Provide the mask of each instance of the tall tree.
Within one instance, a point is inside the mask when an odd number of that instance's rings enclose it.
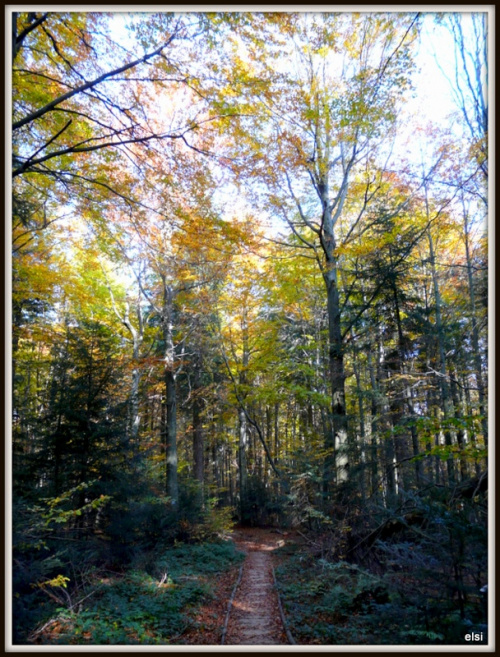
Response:
[[[266,201],[268,211],[280,213],[304,247],[311,249],[323,275],[328,315],[332,433],[325,437],[325,449],[336,454],[336,465],[328,460],[325,470],[325,486],[329,487],[335,475],[340,481],[348,477],[344,352],[339,281],[339,250],[343,246],[339,225],[344,222],[346,238],[363,233],[367,211],[380,194],[383,162],[374,155],[394,125],[397,104],[408,86],[411,44],[415,36],[416,16],[400,18],[377,15],[340,15],[309,14],[295,17],[281,27],[292,37],[281,41],[283,57],[289,58],[291,74],[282,71],[276,49],[275,25],[270,30],[270,47],[278,61],[270,57],[264,59],[262,50],[247,42],[247,64],[240,67],[239,88],[249,89],[257,102],[254,114],[259,122],[265,121],[266,129],[259,132],[256,125],[245,139],[253,140],[254,154],[249,156],[252,177],[261,176],[269,190]],[[344,57],[339,55],[343,43]],[[392,207],[387,214],[397,211]]]

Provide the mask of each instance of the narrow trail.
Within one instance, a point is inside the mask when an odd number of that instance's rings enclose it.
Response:
[[[247,554],[243,567],[242,576],[230,609],[225,644],[230,645],[284,645],[288,643],[281,619],[277,592],[274,586],[271,552],[284,543],[279,534],[260,529],[238,529],[233,535],[236,546]]]

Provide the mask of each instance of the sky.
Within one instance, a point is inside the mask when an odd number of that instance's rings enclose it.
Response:
[[[453,78],[454,64],[454,49],[452,36],[447,28],[434,24],[434,12],[426,12],[424,17],[422,37],[418,55],[418,63],[421,71],[416,80],[418,87],[418,97],[414,104],[419,112],[437,120],[445,120],[449,113],[456,109],[451,94],[448,80],[444,77],[443,72],[449,77]],[[115,22],[114,37],[121,41],[129,39],[130,35],[124,31],[124,25],[130,18],[129,14],[137,13],[139,12],[115,12]],[[162,7],[158,5],[155,11],[161,11]]]
[[[406,111],[423,122],[427,121],[440,125],[449,125],[450,119],[450,114],[457,111],[457,107],[454,102],[450,82],[454,77],[454,44],[452,35],[448,29],[435,23],[435,12],[427,10],[423,14],[423,27],[418,49],[417,67],[420,71],[414,76],[415,88],[415,97],[409,100]],[[126,13],[116,13],[116,19],[115,38],[122,40],[131,38],[124,30],[124,24],[128,19]],[[442,10],[454,10],[451,8],[436,7]],[[157,6],[154,11],[162,10],[162,6]],[[412,6],[411,13],[415,12]]]
[[[415,103],[415,109],[420,113],[438,122],[445,122],[449,114],[456,110],[448,81],[444,76],[443,71],[452,79],[454,68],[454,49],[452,36],[446,28],[434,24],[433,15],[429,14],[425,17],[418,57],[419,71],[415,81],[418,91],[418,96]]]

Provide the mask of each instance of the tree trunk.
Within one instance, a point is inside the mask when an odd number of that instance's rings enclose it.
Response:
[[[400,304],[400,297],[396,283],[396,279],[392,277],[391,282],[394,304],[395,317],[398,337],[397,362],[395,366],[395,372],[399,371],[401,375],[401,379],[402,391],[395,386],[395,399],[392,403],[394,415],[393,425],[400,425],[401,432],[403,422],[407,416],[405,412],[405,405],[410,417],[414,415],[411,400],[411,394],[407,384],[406,369],[406,351],[401,317]],[[395,436],[396,457],[399,464],[398,469],[402,482],[402,486],[404,490],[409,490],[408,471],[406,464],[410,455],[409,443],[406,431]],[[418,451],[418,442],[416,435],[415,428],[411,427],[413,454]],[[417,466],[417,481],[420,477],[419,470]],[[391,259],[391,266],[393,265],[392,252],[390,249]]]
[[[423,480],[423,467],[422,460],[418,458],[414,461],[415,467],[416,487],[420,490]],[[418,457],[420,453],[420,449],[417,430],[414,424],[412,422],[411,432],[413,456]],[[411,388],[407,385],[406,390],[407,404],[409,412],[412,418],[416,418],[413,401],[414,394]]]
[[[360,367],[356,354],[353,358],[353,368],[356,380],[357,389],[359,421],[359,452],[360,474],[359,479],[361,496],[364,503],[366,499],[366,428],[363,396],[363,392],[361,384],[361,376]]]
[[[464,456],[463,450],[465,446],[465,434],[459,423],[456,435],[457,435],[457,442],[460,449],[459,458],[460,475],[462,482],[467,478],[467,471],[466,460]],[[463,419],[460,408],[460,404],[456,380],[455,381],[456,372],[455,375],[450,377],[451,393],[455,410],[455,417],[459,422]]]
[[[331,267],[324,275],[327,293],[327,304],[329,347],[329,367],[332,403],[331,408],[333,432],[326,435],[325,448],[336,456],[326,456],[324,471],[324,488],[326,492],[334,478],[337,482],[346,481],[348,477],[347,436],[347,418],[346,413],[344,359],[340,320],[340,304],[337,280],[337,272],[336,265],[332,262]]]
[[[444,335],[441,312],[441,301],[435,259],[434,246],[430,226],[427,231],[429,247],[429,257],[434,295],[436,323],[436,330],[438,346],[439,360],[439,384],[441,393],[443,414],[445,422],[449,418],[453,416],[452,402],[449,389],[446,366],[445,345]],[[453,485],[455,478],[455,470],[453,458],[449,457],[446,462],[448,478],[450,485]],[[444,433],[446,446],[451,447],[453,443],[451,433],[449,429],[445,428]],[[429,219],[429,212],[427,204],[427,191],[426,193],[427,216]]]
[[[178,490],[177,467],[178,463],[177,450],[177,438],[176,414],[177,408],[175,375],[171,370],[167,370],[165,374],[166,394],[166,426],[167,430],[166,441],[166,456],[167,466],[166,470],[167,486],[167,493],[171,500],[173,506],[178,506]]]
[[[126,309],[126,313],[123,320],[124,325],[127,327],[132,337],[133,345],[133,360],[132,381],[129,406],[130,417],[129,420],[129,434],[133,446],[136,447],[140,424],[139,403],[139,388],[141,376],[141,371],[139,366],[140,352],[144,334],[144,327],[142,311],[140,303],[140,293],[139,291],[137,302],[137,309],[138,329],[135,328],[129,318],[129,308],[127,303]]]
[[[374,495],[379,488],[378,471],[378,466],[379,462],[378,455],[377,436],[379,427],[378,398],[377,392],[378,388],[375,375],[371,350],[368,351],[368,366],[372,390],[371,395],[371,421],[370,460],[371,465],[370,472],[371,494]]]
[[[204,407],[204,403],[200,393],[201,389],[201,359],[198,354],[195,363],[193,385],[194,383],[193,416],[193,449],[194,477],[200,484],[201,492],[203,488],[204,478],[204,436],[202,422],[202,415]]]
[[[389,508],[395,505],[397,498],[398,489],[397,485],[398,469],[396,463],[396,456],[394,440],[393,426],[391,423],[391,416],[390,407],[387,396],[381,388],[381,382],[384,375],[383,364],[384,366],[384,355],[381,335],[378,346],[376,385],[377,413],[380,419],[379,422],[381,441],[383,448],[383,470],[385,473],[385,482],[386,504]],[[390,381],[390,372],[386,362],[385,377],[387,381]]]
[[[240,518],[243,523],[247,519],[248,477],[248,443],[249,441],[247,416],[242,405],[239,410],[239,441],[238,458],[239,474],[240,496]],[[248,325],[247,314],[245,309],[242,316],[242,339],[243,345],[242,366],[239,381],[240,385],[244,386],[247,382],[247,369],[249,364]],[[241,394],[244,404],[244,399],[247,391],[243,390]]]
[[[165,386],[166,416],[165,423],[166,433],[165,437],[166,459],[166,493],[170,497],[173,508],[178,508],[178,485],[177,468],[178,464],[177,445],[177,402],[176,393],[175,350],[173,332],[173,292],[171,287],[167,285],[163,276],[164,297],[163,302],[163,336],[165,344]]]
[[[239,414],[239,444],[238,457],[239,475],[240,497],[240,518],[243,523],[246,519],[247,509],[248,477],[247,452],[248,436],[247,420],[246,415],[243,409],[240,409]]]
[[[470,252],[469,230],[468,219],[462,194],[465,245],[469,294],[469,306],[472,328],[472,343],[474,359],[474,363],[477,386],[479,406],[479,411],[482,419],[481,422],[485,446],[488,446],[488,427],[485,404],[485,389],[481,359],[479,344],[479,332],[477,322],[472,262]]]

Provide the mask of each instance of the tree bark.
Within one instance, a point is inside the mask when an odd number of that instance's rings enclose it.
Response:
[[[353,368],[356,380],[358,402],[359,424],[359,437],[360,441],[359,450],[359,462],[361,467],[359,481],[360,479],[360,487],[361,497],[364,503],[366,499],[366,429],[365,412],[361,379],[360,365],[357,356],[354,354],[353,361]]]
[[[171,500],[172,506],[177,509],[179,495],[177,469],[178,465],[177,444],[177,409],[175,359],[175,349],[173,331],[174,294],[172,288],[166,284],[166,278],[162,277],[164,291],[163,298],[163,336],[165,344],[165,385],[166,417],[165,426],[166,432],[165,439],[166,461],[166,491]]]
[[[441,312],[441,300],[435,258],[434,245],[430,225],[427,232],[429,247],[429,256],[434,296],[436,324],[436,330],[439,358],[439,385],[441,393],[442,403],[442,408],[444,420],[453,416],[452,402],[448,382],[446,364],[445,343]],[[449,483],[453,485],[455,481],[455,469],[453,459],[454,458],[450,457],[446,460]],[[449,429],[445,428],[444,433],[446,446],[451,447],[453,443],[451,433]],[[427,189],[425,189],[426,210],[428,221],[430,220],[430,216],[427,198]]]
[[[326,456],[324,471],[324,488],[326,492],[333,481],[341,482],[347,480],[349,464],[346,452],[347,446],[347,423],[345,393],[345,380],[343,347],[340,322],[341,317],[336,265],[332,254],[328,269],[324,275],[327,294],[327,305],[329,348],[329,369],[331,388],[331,398],[332,434],[328,433],[325,442],[325,448],[336,456]]]
[[[200,393],[201,387],[201,357],[198,355],[195,361],[194,376],[193,385],[194,383],[194,395],[192,413],[193,411],[193,449],[194,477],[200,484],[201,490],[201,494],[204,481],[204,436],[202,422],[202,415],[204,403]]]
[[[239,443],[238,456],[239,476],[240,498],[240,518],[243,523],[246,519],[247,509],[248,475],[247,453],[248,437],[248,431],[246,414],[243,409],[240,409],[239,414]]]
[[[247,515],[248,481],[248,465],[247,454],[249,438],[248,431],[248,422],[247,415],[241,402],[239,412],[239,442],[238,455],[239,475],[240,497],[240,515],[241,521],[245,521]],[[247,384],[247,371],[249,363],[248,324],[247,312],[245,308],[242,315],[242,346],[243,350],[242,359],[242,366],[239,379],[239,384],[243,386]],[[246,395],[245,390],[241,394],[243,404]]]
[[[479,332],[477,322],[476,304],[474,286],[472,261],[470,251],[469,228],[467,215],[462,192],[462,197],[464,228],[465,248],[466,256],[469,296],[469,309],[472,327],[472,340],[474,363],[477,386],[479,409],[484,442],[486,447],[488,444],[488,427],[485,404],[485,389],[479,344]]]

